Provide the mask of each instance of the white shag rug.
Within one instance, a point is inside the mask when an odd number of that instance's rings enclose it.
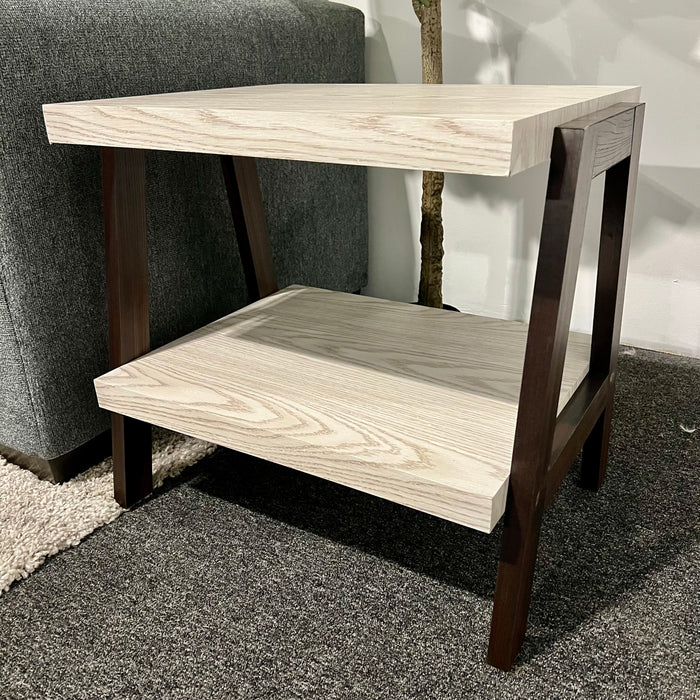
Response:
[[[7,591],[13,582],[26,577],[40,566],[48,557],[77,544],[84,538],[99,527],[114,520],[124,512],[113,497],[112,461],[110,457],[67,482],[57,485],[41,480],[32,473],[9,462],[0,455],[0,594]],[[153,456],[154,487],[160,486],[167,477],[175,476],[216,449],[215,445],[167,431],[153,429]]]

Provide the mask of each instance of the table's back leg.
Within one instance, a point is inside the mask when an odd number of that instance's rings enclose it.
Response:
[[[613,404],[616,369],[633,214],[644,116],[644,104],[635,107],[631,155],[610,168],[606,173],[606,177],[600,243],[590,366],[590,372],[602,377],[610,375],[610,388],[607,406],[584,445],[582,457],[582,485],[595,490],[601,486],[605,477]]]
[[[237,156],[221,156],[221,162],[239,250],[250,302],[274,293],[278,290],[269,238],[267,233],[256,162],[254,158]]]
[[[148,352],[150,345],[147,247],[146,240],[145,181],[144,152],[139,150],[102,148],[103,208],[105,226],[109,331],[109,368],[115,368]],[[151,426],[136,420],[112,413],[112,434],[115,499],[124,507],[129,507],[149,494],[152,488]]]

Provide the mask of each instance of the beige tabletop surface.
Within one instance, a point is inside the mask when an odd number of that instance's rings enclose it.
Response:
[[[640,88],[607,86],[356,84],[284,84],[129,97],[44,105],[44,116],[50,143],[75,144],[250,156],[397,168],[508,176],[548,160],[554,127],[583,115],[619,103],[640,101]]]

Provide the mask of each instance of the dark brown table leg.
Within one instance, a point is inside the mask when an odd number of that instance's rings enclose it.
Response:
[[[109,329],[109,359],[111,368],[115,368],[148,352],[150,345],[147,249],[146,244],[145,178],[144,152],[139,150],[102,148],[103,208],[105,224]],[[124,507],[130,507],[152,491],[151,426],[136,420],[112,413],[112,435],[115,499]]]
[[[501,556],[499,567],[488,656],[489,663],[505,670],[510,668],[521,646],[525,633],[544,502],[543,486],[550,458],[579,259],[583,238],[586,210],[591,181],[593,150],[590,143],[591,135],[584,130],[560,130],[555,135],[526,352],[515,439]]]
[[[584,486],[596,490],[602,485],[606,472],[609,440],[612,417],[616,370],[632,224],[644,113],[644,104],[635,109],[633,140],[630,156],[610,168],[606,173],[606,177],[601,232],[590,366],[591,373],[611,377],[608,404],[583,447],[581,480]]]
[[[239,250],[250,301],[254,301],[276,292],[278,288],[274,268],[271,248],[265,224],[265,220],[256,162],[254,158],[234,156],[221,156],[221,162]]]
[[[580,446],[586,431],[591,431],[588,444],[593,447],[599,429],[603,440],[610,411],[604,410],[613,393],[608,389],[608,369],[600,377],[603,356],[611,357],[611,348],[618,343],[625,256],[612,256],[609,243],[601,254],[605,258],[602,288],[599,282],[594,335],[591,369],[583,387],[568,404],[558,423],[557,412],[586,213],[592,177],[611,168],[613,175],[606,196],[606,222],[603,235],[618,239],[618,191],[625,166],[620,161],[628,160],[641,129],[641,122],[635,124],[635,105],[621,105],[561,126],[555,132],[543,225],[523,373],[501,553],[495,596],[488,656],[489,663],[507,671],[512,666],[525,636],[543,510],[575,456],[574,444]],[[630,188],[625,206],[632,206],[635,196]],[[615,333],[611,333],[611,323],[617,324]]]

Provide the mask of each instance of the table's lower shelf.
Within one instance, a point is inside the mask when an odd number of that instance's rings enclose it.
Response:
[[[527,330],[527,325],[365,297],[295,286],[258,302],[105,375],[95,381],[99,403],[103,408],[292,467],[487,532],[491,530],[504,511]],[[560,401],[561,410],[588,370],[589,336],[571,333]]]

